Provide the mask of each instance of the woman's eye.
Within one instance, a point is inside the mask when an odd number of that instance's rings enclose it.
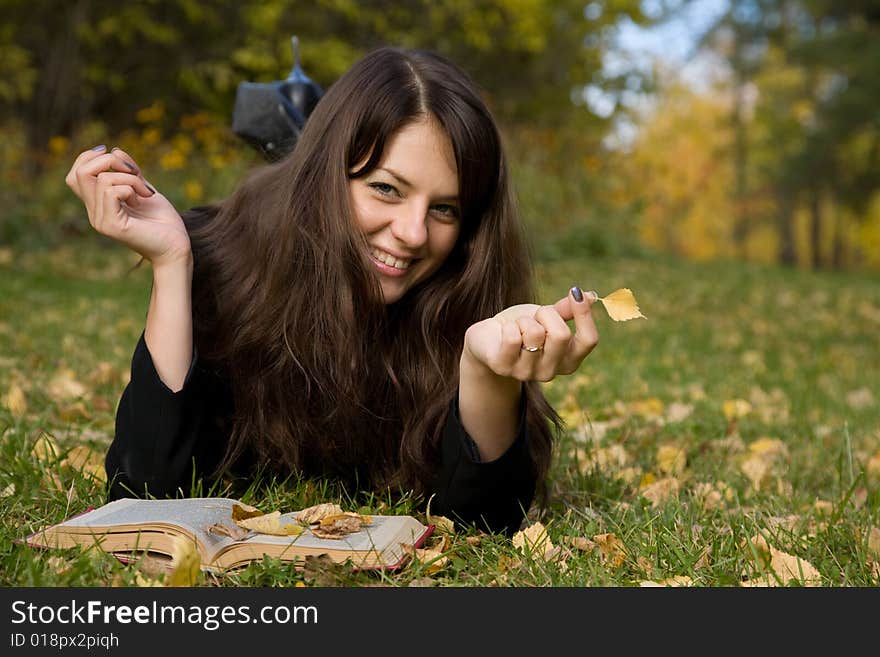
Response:
[[[457,219],[459,216],[459,212],[457,207],[451,205],[447,205],[436,205],[432,207],[433,211],[442,216],[451,219]]]
[[[367,185],[372,189],[383,195],[389,196],[395,193],[396,189],[391,185],[386,183],[380,182],[374,182]]]

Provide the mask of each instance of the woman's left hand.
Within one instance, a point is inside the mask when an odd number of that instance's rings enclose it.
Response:
[[[524,381],[534,380],[547,382],[559,375],[572,374],[598,343],[598,332],[591,313],[592,304],[597,300],[596,292],[583,292],[575,286],[567,295],[551,305],[519,304],[505,309],[493,317],[473,324],[466,332],[461,366],[482,367],[498,376]],[[574,319],[575,332],[565,323]]]

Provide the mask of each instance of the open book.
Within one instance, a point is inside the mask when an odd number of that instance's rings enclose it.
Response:
[[[235,499],[212,497],[165,500],[120,499],[43,529],[26,537],[23,542],[38,548],[97,547],[127,562],[146,554],[171,557],[177,536],[191,537],[197,543],[203,570],[219,571],[241,567],[266,555],[286,561],[303,561],[306,555],[327,555],[335,562],[350,562],[353,567],[364,569],[394,569],[403,564],[414,548],[421,547],[434,527],[424,525],[412,516],[362,516],[364,522],[356,530],[336,538],[320,538],[318,529],[298,522],[297,512],[280,514],[280,525],[299,524],[303,533],[285,536],[242,531],[233,520],[233,506],[243,504]],[[241,538],[235,538],[235,534],[246,534]],[[231,535],[223,535],[227,529]]]

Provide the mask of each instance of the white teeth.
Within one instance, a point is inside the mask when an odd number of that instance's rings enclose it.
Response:
[[[375,248],[371,248],[370,251],[374,258],[384,263],[397,269],[407,269],[411,263],[411,259],[402,260]]]

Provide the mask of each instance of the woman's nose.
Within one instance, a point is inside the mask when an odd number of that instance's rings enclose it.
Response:
[[[392,235],[403,244],[410,248],[419,248],[427,241],[427,207],[420,204],[409,205],[399,206],[398,211],[393,218],[391,224]]]

